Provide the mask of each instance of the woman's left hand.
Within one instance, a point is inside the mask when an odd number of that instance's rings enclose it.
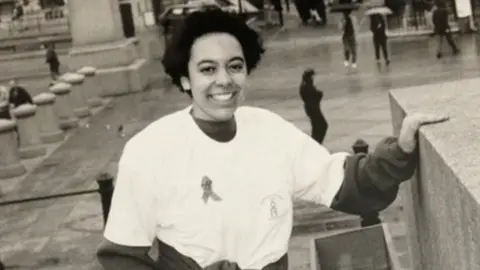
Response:
[[[415,150],[416,144],[416,135],[420,127],[424,125],[431,124],[440,123],[448,120],[450,118],[447,116],[443,116],[433,115],[427,114],[417,113],[408,116],[404,118],[398,140],[399,147],[406,153],[411,153]]]

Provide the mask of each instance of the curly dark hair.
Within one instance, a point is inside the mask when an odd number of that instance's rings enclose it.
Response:
[[[214,33],[228,33],[235,37],[239,42],[242,48],[246,63],[247,73],[249,74],[256,67],[265,51],[262,40],[259,34],[248,26],[244,21],[232,14],[227,13],[217,9],[209,10],[197,11],[187,16],[181,25],[174,31],[173,36],[165,52],[162,62],[165,72],[171,77],[174,84],[183,92],[185,92],[181,85],[180,80],[181,76],[188,76],[188,63],[190,58],[191,48],[196,39],[207,34]]]

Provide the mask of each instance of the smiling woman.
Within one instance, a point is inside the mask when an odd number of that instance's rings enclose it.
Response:
[[[187,92],[192,99],[192,105],[159,119],[136,135],[126,144],[119,162],[117,178],[109,216],[104,233],[105,239],[97,253],[100,262],[106,270],[134,269],[139,270],[236,270],[240,269],[288,270],[288,245],[293,223],[293,200],[298,199],[307,200],[352,214],[362,214],[381,211],[394,201],[400,183],[410,178],[415,169],[415,135],[420,125],[444,119],[424,116],[407,117],[399,138],[390,137],[381,142],[372,154],[329,153],[323,146],[279,116],[267,110],[242,105],[248,75],[257,65],[264,51],[258,35],[239,19],[219,10],[195,12],[187,18],[167,50],[163,62],[165,69],[182,92]]]

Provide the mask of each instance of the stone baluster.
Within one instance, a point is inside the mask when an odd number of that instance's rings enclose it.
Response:
[[[100,97],[101,86],[97,84],[94,78],[96,74],[96,68],[88,66],[87,66],[80,68],[77,72],[77,73],[85,76],[85,80],[84,83],[86,96],[87,100],[87,104],[92,108],[100,107],[102,104],[102,100]]]
[[[55,84],[49,89],[56,97],[54,105],[54,111],[58,119],[59,123],[59,127],[64,130],[75,128],[78,126],[78,120],[75,115],[73,111],[72,106],[68,97],[71,91],[71,84],[60,82]]]
[[[57,117],[54,112],[55,95],[51,93],[41,93],[33,98],[35,105],[37,105],[36,121],[39,123],[40,137],[43,142],[48,144],[63,141],[64,137],[64,133],[59,128],[59,121]]]
[[[0,179],[5,179],[20,176],[26,173],[26,168],[21,162],[18,154],[17,147],[18,146],[16,130],[16,125],[15,121],[11,120],[4,119],[0,119]]]
[[[73,107],[73,111],[75,115],[79,118],[83,118],[87,117],[91,115],[91,113],[88,106],[87,106],[85,89],[84,85],[85,76],[75,73],[66,73],[61,76],[59,80],[66,83],[72,85],[70,94],[68,96]]]
[[[38,106],[30,104],[24,104],[12,110],[12,113],[15,117],[17,125],[17,130],[19,138],[19,149],[18,149],[20,158],[28,159],[37,157],[42,156],[46,154],[46,149],[41,140],[39,128],[39,123],[36,122],[35,114]]]

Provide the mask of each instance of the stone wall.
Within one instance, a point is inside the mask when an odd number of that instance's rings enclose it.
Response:
[[[480,199],[478,155],[480,148],[478,138],[480,127],[480,93],[478,89],[480,78],[446,83],[427,85],[392,91],[390,95],[391,110],[394,133],[398,134],[402,120],[407,115],[417,112],[448,114],[452,118],[446,123],[422,127],[419,134],[419,169],[411,181],[402,184],[400,196],[403,200],[405,218],[408,228],[410,249],[413,269],[423,270],[480,269]]]

